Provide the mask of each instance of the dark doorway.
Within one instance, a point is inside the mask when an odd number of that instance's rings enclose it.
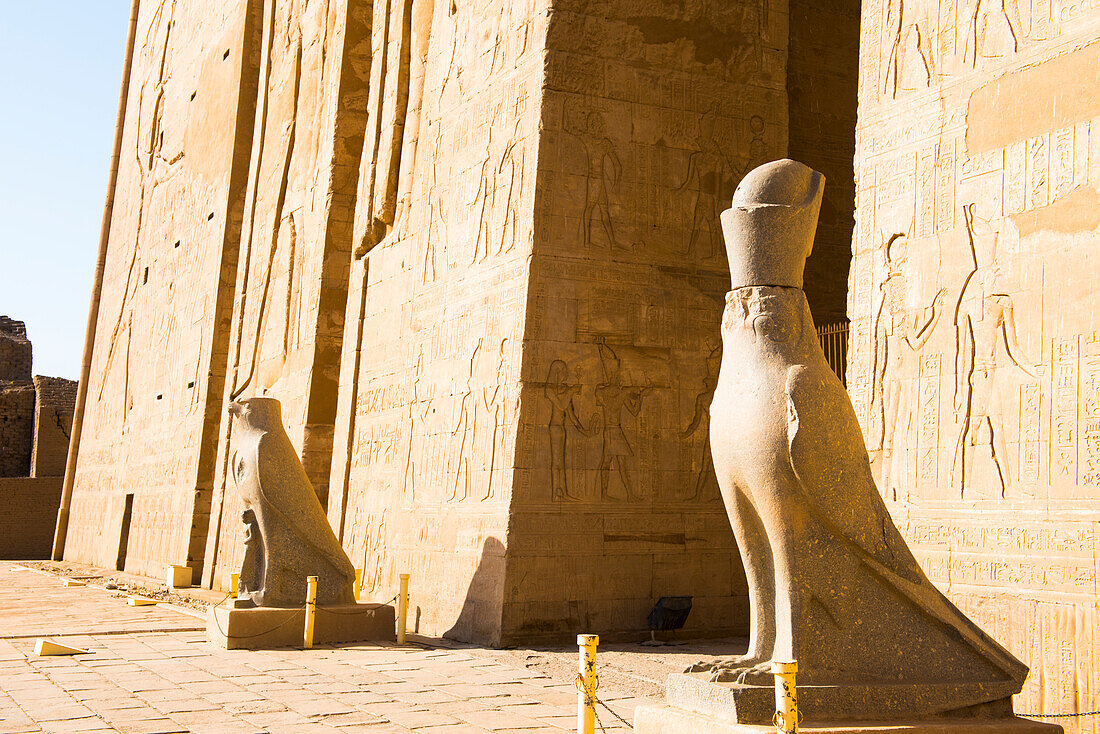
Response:
[[[124,571],[130,532],[132,514],[134,498],[134,493],[128,493],[125,497],[125,506],[120,531],[118,550],[115,567],[119,571]]]
[[[826,183],[813,252],[806,265],[804,287],[817,327],[846,328],[847,283],[852,251],[855,193],[854,162],[859,58],[860,0],[791,0],[789,6],[789,34],[787,83],[789,126],[789,156],[824,173]]]

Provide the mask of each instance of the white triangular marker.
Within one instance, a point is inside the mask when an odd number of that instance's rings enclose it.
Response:
[[[87,586],[84,582],[66,578],[62,580],[65,587],[72,587]]]
[[[57,643],[45,638],[37,638],[35,645],[35,654],[39,656],[53,656],[83,654],[89,653],[91,651],[82,649],[70,647]]]

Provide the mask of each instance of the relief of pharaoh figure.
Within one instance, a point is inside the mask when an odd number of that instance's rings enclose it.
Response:
[[[771,661],[797,661],[799,686],[855,686],[863,713],[890,705],[890,716],[945,714],[968,715],[1011,707],[1010,697],[1020,690],[1028,669],[975,625],[929,582],[894,524],[874,482],[862,433],[848,395],[823,355],[802,286],[804,262],[811,251],[824,182],[820,173],[790,159],[758,166],[740,183],[722,220],[732,280],[722,324],[723,356],[711,411],[711,441],[715,469],[749,583],[751,637],[746,655],[697,664],[688,671],[707,673],[715,680],[772,686]]]
[[[922,309],[913,308],[912,284],[906,274],[907,236],[899,233],[892,236],[885,245],[885,257],[888,274],[881,286],[882,299],[875,315],[875,357],[873,373],[874,385],[873,400],[878,403],[878,416],[881,421],[878,446],[882,453],[882,482],[885,495],[897,500],[897,490],[905,469],[904,454],[895,447],[906,445],[916,403],[905,382],[919,372],[914,358],[928,342],[943,311],[943,302],[948,289],[940,289],[930,304]]]
[[[568,424],[572,425],[582,436],[588,436],[589,432],[582,423],[576,411],[573,398],[580,393],[580,385],[568,384],[569,374],[568,367],[564,361],[557,359],[552,362],[549,368],[544,393],[551,406],[550,410],[551,416],[548,426],[550,442],[551,499],[576,501],[581,499],[570,493],[568,485],[567,463],[568,449]]]
[[[597,345],[606,380],[595,388],[595,399],[602,412],[602,441],[599,471],[600,499],[624,499],[630,501],[644,500],[643,494],[636,493],[632,476],[634,450],[625,432],[622,424],[624,411],[636,418],[640,413],[643,399],[650,391],[650,387],[642,388],[622,385],[621,361],[608,344],[601,338]],[[612,491],[612,470],[617,473],[625,492],[624,497],[615,497]]]

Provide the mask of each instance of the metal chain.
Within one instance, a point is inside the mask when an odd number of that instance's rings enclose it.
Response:
[[[632,727],[632,724],[626,720],[611,708],[597,696],[595,692],[599,686],[599,676],[594,674],[595,682],[592,691],[591,696],[594,702],[604,707],[608,711],[620,722],[628,728]],[[588,694],[584,687],[582,676],[578,673],[574,679],[574,684],[578,691],[587,696]],[[594,714],[601,731],[607,732],[598,715],[598,711],[593,707]]]
[[[629,728],[633,727],[632,725],[600,699],[594,696],[597,703],[598,703],[610,712],[616,719]],[[597,719],[598,721],[598,714]]]
[[[296,619],[298,615],[304,613],[304,609],[297,610],[281,623],[270,629],[256,634],[246,635],[229,635],[227,631],[223,629],[215,612],[214,617],[215,623],[219,631],[228,640],[239,640],[250,639],[263,636],[275,631],[283,627]]]
[[[1016,716],[1029,718],[1070,718],[1100,715],[1100,710],[1076,713],[1054,714],[1020,713],[1016,713]]]
[[[357,604],[360,608],[353,611],[341,612],[335,611],[321,606],[317,606],[316,611],[331,615],[340,616],[348,616],[361,614],[364,609],[375,609],[384,607],[397,600],[399,594],[385,602],[373,604]]]

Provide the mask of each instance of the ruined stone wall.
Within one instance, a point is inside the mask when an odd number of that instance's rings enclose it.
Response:
[[[187,564],[199,572],[205,543],[216,428],[219,423],[244,190],[242,170],[247,170],[254,90],[255,10],[261,4],[220,1],[208,3],[141,3],[126,109],[119,170],[96,333],[65,559],[115,566],[127,494],[134,494],[125,570],[160,577],[166,563]]]
[[[264,395],[279,399],[289,435],[323,504],[327,499],[351,245],[351,224],[365,124],[367,76],[369,72],[370,3],[363,0],[332,2],[276,2],[265,19],[260,65],[261,80],[253,140],[230,340],[229,374],[223,399]],[[227,587],[230,573],[238,571],[242,552],[239,496],[231,476],[227,477],[227,460],[233,449],[231,416],[221,414],[213,516],[206,547],[207,583]]]
[[[1095,256],[1100,238],[1100,11],[1089,3],[953,2],[865,0],[862,19],[859,127],[857,133],[857,220],[849,299],[852,327],[848,381],[887,503],[927,572],[965,612],[1033,669],[1016,709],[1040,713],[1070,713],[1100,709],[1098,542],[1100,491],[1100,323]],[[1068,732],[1096,732],[1095,718],[1060,720]]]
[[[0,477],[22,477],[28,475],[33,441],[34,409],[34,386],[31,380],[32,346],[27,337],[24,323],[5,316],[0,316]]]
[[[384,602],[396,593],[399,572],[413,573],[412,616],[421,631],[499,643],[509,505],[512,491],[521,355],[532,222],[546,7],[533,0],[506,3],[481,0],[459,4],[412,2],[410,23],[402,23],[402,2],[375,2],[372,73],[368,130],[355,213],[357,256],[352,262],[328,515],[356,566],[364,568],[364,597]],[[401,48],[409,48],[407,63],[401,60]]]
[[[78,382],[62,378],[35,376],[33,380],[35,396],[33,444],[31,455],[29,475],[33,477],[49,477],[64,476]]]
[[[14,320],[6,316],[0,316],[0,381],[7,382],[28,382],[31,378],[32,356],[32,346],[27,336],[24,322]]]
[[[786,73],[787,3],[739,2],[688,7],[671,3],[623,2],[555,2],[549,29],[535,216],[536,235],[524,346],[523,392],[504,615],[507,640],[563,638],[582,628],[618,636],[645,634],[647,614],[660,595],[694,595],[687,631],[728,632],[747,628],[744,578],[713,470],[708,443],[709,408],[720,361],[719,324],[729,277],[719,219],[741,177],[757,164],[785,155],[787,144]]]

